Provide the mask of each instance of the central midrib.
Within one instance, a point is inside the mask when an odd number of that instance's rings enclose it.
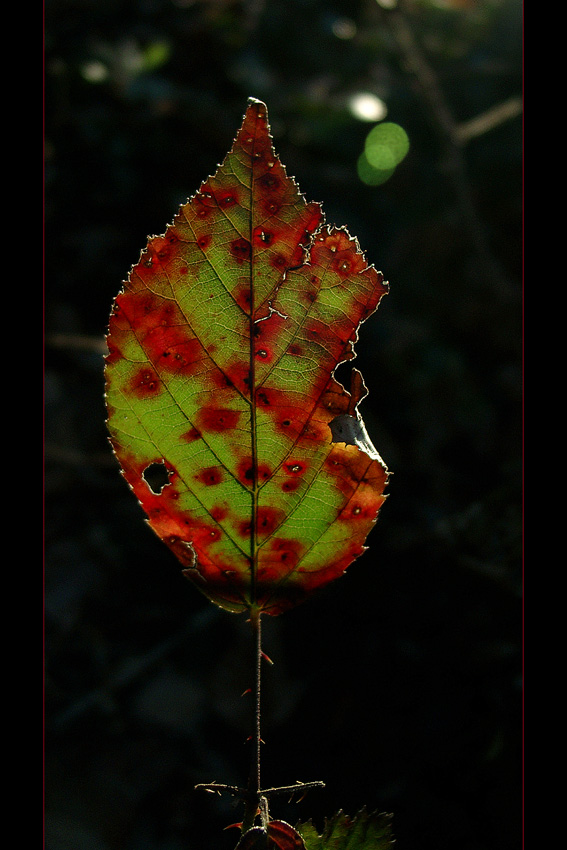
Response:
[[[252,605],[257,603],[258,542],[257,535],[257,523],[259,492],[258,481],[257,435],[255,369],[255,354],[254,349],[255,341],[254,332],[256,305],[255,301],[256,297],[254,275],[254,252],[255,248],[253,240],[254,204],[254,188],[256,162],[255,157],[255,146],[258,130],[258,117],[254,132],[254,142],[251,153],[250,211],[249,224],[250,262],[249,271],[250,293],[249,344],[249,371],[251,415],[251,458],[253,479],[252,484],[252,495],[250,531],[251,537],[251,574],[250,601]]]

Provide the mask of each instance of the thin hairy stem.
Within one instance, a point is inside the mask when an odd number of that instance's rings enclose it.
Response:
[[[261,797],[261,676],[262,657],[261,640],[261,618],[259,612],[253,611],[250,620],[252,628],[254,651],[255,670],[254,731],[252,742],[251,764],[247,792],[246,806],[242,828],[243,832],[252,827],[258,811]]]

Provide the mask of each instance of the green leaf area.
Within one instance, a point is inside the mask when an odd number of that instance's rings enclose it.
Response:
[[[368,813],[364,808],[354,817],[350,817],[339,811],[333,818],[326,822],[323,833],[319,834],[311,822],[296,825],[296,829],[303,839],[306,850],[392,850],[394,842],[391,826],[392,815],[384,813]]]
[[[356,242],[345,230],[324,226],[320,204],[306,202],[274,152],[264,103],[251,101],[233,146],[221,166],[180,209],[162,236],[151,237],[115,301],[109,323],[105,369],[108,424],[112,446],[125,478],[145,512],[149,525],[180,560],[185,573],[213,602],[230,611],[277,614],[340,575],[361,552],[384,499],[387,471],[366,433],[356,406],[366,392],[361,377],[351,394],[333,377],[337,364],[353,358],[359,325],[373,313],[387,288],[380,273],[367,264]],[[341,439],[334,439],[331,425],[339,415]]]
[[[323,833],[319,834],[311,822],[299,824],[294,828],[282,821],[272,821],[264,827],[256,826],[246,832],[239,841],[235,850],[392,850],[394,843],[391,827],[392,815],[384,813],[368,813],[364,808],[354,817],[347,816],[342,811],[326,822]]]

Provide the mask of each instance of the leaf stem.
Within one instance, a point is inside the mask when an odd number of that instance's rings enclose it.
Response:
[[[254,649],[255,673],[254,730],[251,759],[251,763],[244,817],[242,825],[242,833],[253,827],[259,807],[261,798],[261,677],[262,654],[261,643],[261,613],[256,609],[252,609],[250,619],[252,630]]]

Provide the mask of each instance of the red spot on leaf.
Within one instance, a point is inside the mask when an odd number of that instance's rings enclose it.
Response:
[[[263,176],[258,179],[257,184],[261,189],[267,192],[274,192],[281,188],[282,182],[278,175],[268,170]]]
[[[190,338],[185,331],[176,327],[159,327],[146,335],[143,341],[144,347],[152,361],[157,364],[163,369],[175,373],[192,374],[203,357],[203,349],[201,343],[195,338]]]
[[[289,475],[298,476],[303,474],[307,470],[307,465],[303,461],[291,460],[283,464],[284,471]]]
[[[273,359],[273,354],[271,350],[266,347],[262,347],[255,351],[255,356],[258,360],[262,361],[269,362]]]
[[[301,479],[297,478],[292,479],[286,479],[281,486],[281,490],[284,492],[293,492],[298,489],[301,485]]]
[[[217,522],[221,522],[226,519],[228,513],[228,509],[224,506],[218,505],[220,506],[213,506],[210,511],[211,517]]]
[[[216,207],[216,202],[210,188],[207,184],[203,184],[199,192],[192,198],[190,203],[195,210],[197,217],[202,218],[208,218]]]
[[[243,238],[230,241],[229,249],[231,254],[236,260],[240,264],[250,259],[251,253],[251,245],[249,241]]]
[[[272,245],[275,240],[275,235],[273,231],[262,226],[257,226],[253,232],[253,243],[255,246],[260,248]]]
[[[255,477],[258,483],[262,483],[270,478],[272,474],[272,470],[269,465],[265,463],[261,463],[257,465],[256,477],[254,471],[254,464],[251,456],[248,456],[239,462],[237,469],[237,476],[241,482],[250,487],[254,485]]]
[[[200,438],[201,438],[201,432],[197,428],[193,426],[188,431],[183,434],[181,438],[187,442],[192,442]]]
[[[131,380],[131,388],[135,395],[141,399],[151,397],[157,394],[161,389],[161,381],[153,370],[149,368],[141,368]]]
[[[305,545],[296,539],[290,539],[282,537],[277,537],[270,541],[268,546],[261,554],[260,559],[262,563],[268,562],[272,564],[280,566],[280,575],[282,566],[290,570],[295,568],[305,550]]]
[[[227,365],[225,372],[230,384],[235,387],[244,395],[249,395],[250,387],[250,369],[248,363],[240,362]]]
[[[271,397],[270,392],[264,389],[259,389],[256,393],[255,397],[257,402],[260,407],[269,407],[271,404]]]
[[[233,429],[236,427],[241,416],[241,411],[228,408],[204,407],[199,410],[196,418],[198,426],[204,431],[209,431],[219,433]]]
[[[223,479],[223,472],[221,468],[217,466],[212,466],[202,469],[195,477],[196,479],[208,486],[219,484]]]
[[[272,534],[281,523],[285,517],[284,511],[280,508],[266,507],[257,508],[256,529],[258,538],[262,539]]]
[[[275,268],[279,270],[285,269],[288,265],[288,260],[284,254],[278,253],[270,258],[270,264]]]
[[[245,312],[249,315],[251,311],[252,299],[251,289],[249,281],[246,279],[239,282],[233,291],[232,294],[236,302],[241,308]]]
[[[267,199],[262,202],[262,207],[265,213],[266,213],[270,216],[273,216],[277,214],[281,208],[282,204],[278,201],[274,199]]]
[[[210,245],[213,237],[209,234],[204,234],[199,236],[197,240],[198,245],[203,251],[207,249]]]
[[[238,193],[236,189],[231,189],[227,190],[220,190],[215,193],[215,197],[219,207],[225,209],[237,205],[239,197]]]

